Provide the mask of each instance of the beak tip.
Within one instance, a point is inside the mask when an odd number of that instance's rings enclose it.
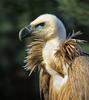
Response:
[[[27,37],[31,35],[32,32],[31,25],[29,25],[26,27],[21,29],[19,33],[19,40],[22,40]]]
[[[19,39],[21,42],[22,38],[22,33],[23,29],[21,29],[19,33]]]
[[[25,28],[22,28],[19,33],[19,40],[23,40],[25,36],[26,33],[24,32]]]

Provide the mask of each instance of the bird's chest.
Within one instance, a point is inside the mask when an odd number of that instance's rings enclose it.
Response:
[[[55,42],[51,41],[53,42],[51,42],[46,44],[45,45],[43,49],[43,53],[42,51],[43,55],[42,53],[43,57],[43,60],[46,65],[45,66],[46,70],[51,76],[53,81],[52,84],[53,88],[54,88],[59,92],[65,83],[66,83],[68,79],[68,75],[67,73],[65,77],[63,77],[60,75],[59,74],[55,69],[55,65],[56,67],[55,62],[56,64],[54,54],[55,54],[57,50],[59,45],[58,42],[53,41]]]

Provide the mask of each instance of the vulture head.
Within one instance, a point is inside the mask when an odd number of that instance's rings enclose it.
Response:
[[[45,14],[38,17],[38,18],[33,21],[27,26],[20,31],[19,36],[20,39],[23,39],[27,37],[32,37],[33,35],[34,39],[40,39],[46,42],[46,41],[56,38],[58,38],[59,41],[62,42],[66,39],[66,32],[65,28],[63,24],[56,16],[49,14]]]

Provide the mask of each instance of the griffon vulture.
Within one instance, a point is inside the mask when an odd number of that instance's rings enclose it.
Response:
[[[29,39],[31,39],[29,43],[27,53],[28,51],[28,55],[26,58],[26,63],[27,61],[26,67],[31,70],[30,75],[36,67],[38,67],[40,72],[40,76],[39,74],[40,80],[40,92],[41,100],[89,100],[89,55],[83,52],[80,47],[78,43],[79,42],[81,42],[81,40],[78,40],[71,37],[75,37],[73,36],[78,35],[78,33],[74,34],[74,33],[69,37],[66,36],[66,30],[61,20],[56,17],[56,16],[49,14],[45,14],[40,16],[32,22],[27,26],[20,31],[19,36],[20,39],[25,39],[23,38],[29,37]]]

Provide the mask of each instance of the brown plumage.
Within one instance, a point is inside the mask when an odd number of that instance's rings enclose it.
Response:
[[[34,69],[38,66],[40,66],[38,67],[42,66],[42,62],[43,60],[42,55],[43,41],[36,41],[32,42],[29,46],[28,44],[28,51],[27,49],[28,56],[27,56],[25,61],[27,62],[27,66],[26,64],[28,70],[31,69],[30,74],[31,74]]]
[[[42,50],[44,45],[43,41],[38,41],[40,40],[32,42],[29,46],[28,44],[28,56],[26,58],[27,65],[27,69],[31,69],[30,74],[33,72],[36,67],[39,67],[40,71],[40,93],[42,100],[48,100],[48,98],[50,98],[49,100],[83,100],[81,99],[77,99],[73,97],[72,91],[75,91],[72,89],[76,89],[75,87],[71,88],[71,84],[75,83],[74,82],[74,80],[72,80],[72,79],[67,81],[66,86],[65,84],[62,88],[62,91],[60,91],[60,95],[57,94],[55,89],[53,88],[52,83],[52,77],[51,79],[49,74],[45,71],[43,61],[42,54]],[[80,61],[79,56],[82,56],[83,54],[80,49],[80,46],[76,43],[79,42],[75,39],[70,39],[70,38],[67,40],[62,44],[60,50],[59,48],[55,54],[55,58],[56,57],[59,63],[56,64],[59,66],[55,66],[54,70],[55,70],[61,75],[64,77],[63,67],[63,63],[68,64],[70,66],[69,70],[73,71],[72,67],[71,66],[72,63],[75,64],[74,60],[78,59],[79,62],[79,59]],[[75,67],[73,67],[75,70],[76,65],[72,65]],[[73,73],[72,72],[70,75],[72,74],[72,78],[73,77]],[[69,81],[73,81],[72,83]],[[49,82],[50,80],[50,84]],[[85,100],[87,100],[86,98]]]
[[[80,34],[80,32],[74,33],[70,37],[66,38],[66,33],[65,29],[63,25],[55,16],[51,15],[44,15],[40,17],[39,17],[34,21],[31,24],[32,28],[34,29],[35,26],[36,30],[34,33],[34,38],[35,40],[30,43],[27,48],[28,48],[27,51],[28,55],[26,58],[26,63],[27,61],[26,68],[31,70],[30,73],[31,74],[37,66],[39,69],[40,73],[39,78],[40,76],[40,92],[41,100],[89,100],[89,55],[83,52],[78,44],[83,41],[72,38],[75,36],[79,34]],[[29,26],[25,27],[27,28],[21,30],[20,35],[20,40],[24,35],[22,34],[26,33],[30,33]],[[47,25],[47,27],[45,26],[44,25],[44,21]],[[45,31],[43,27],[47,28],[45,29]],[[49,23],[49,24],[46,23],[50,22]],[[41,29],[40,30],[40,31],[37,30]],[[49,34],[46,33],[49,32]]]

